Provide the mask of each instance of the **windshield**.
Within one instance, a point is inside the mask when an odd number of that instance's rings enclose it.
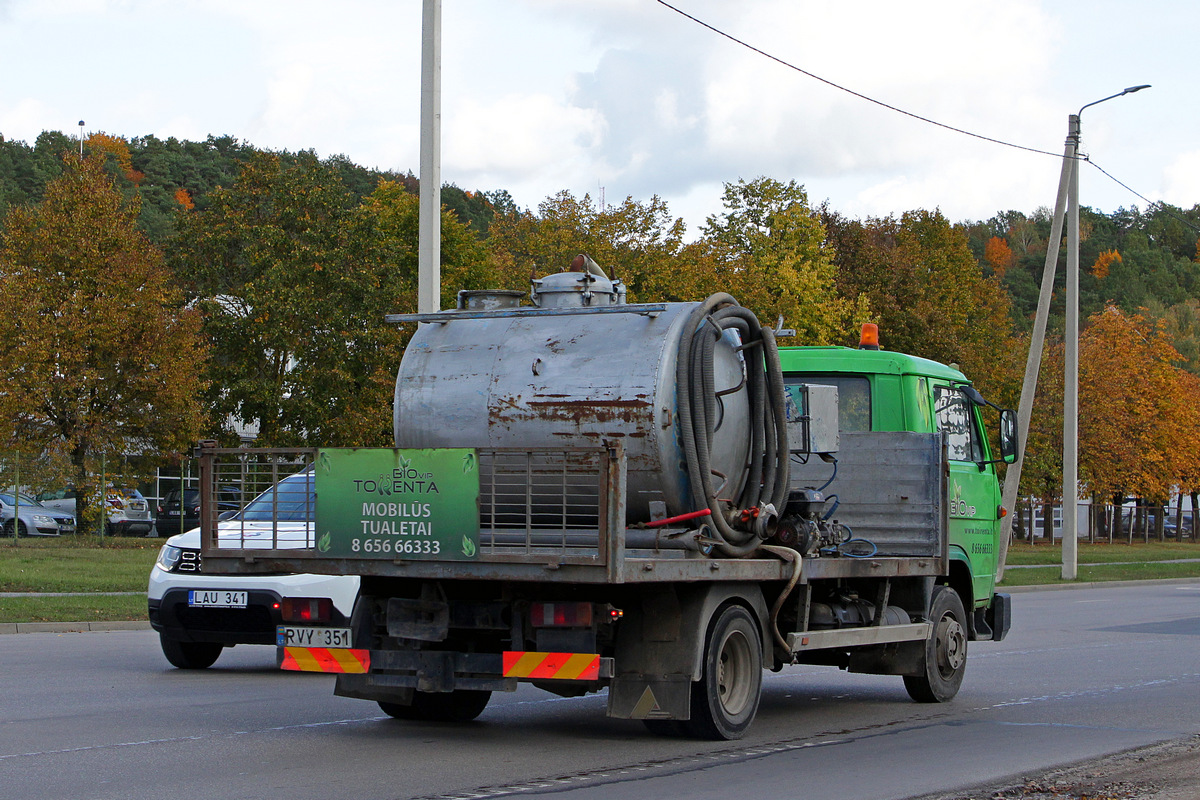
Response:
[[[36,507],[45,507],[31,496],[20,494],[20,505],[23,507],[29,506]],[[16,500],[12,493],[0,494],[0,502],[11,506],[16,504]]]
[[[311,472],[287,478],[257,497],[237,517],[249,521],[312,521],[315,507],[315,492]]]

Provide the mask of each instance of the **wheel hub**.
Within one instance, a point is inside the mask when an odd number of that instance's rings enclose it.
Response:
[[[966,635],[963,626],[952,616],[946,615],[939,621],[937,631],[937,657],[939,670],[944,674],[950,674],[962,667],[966,656]]]

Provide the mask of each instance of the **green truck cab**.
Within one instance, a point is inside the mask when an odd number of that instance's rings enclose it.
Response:
[[[928,359],[866,346],[857,349],[845,347],[783,347],[779,351],[785,383],[793,393],[800,384],[833,385],[838,389],[838,427],[840,432],[893,431],[940,432],[944,437],[950,474],[948,478],[949,572],[943,581],[958,592],[971,619],[970,638],[1000,640],[1008,631],[1011,616],[1008,596],[994,593],[1002,520],[1001,487],[995,464],[1014,461],[1016,450],[1015,414],[986,402],[960,370]],[[1000,458],[994,456],[985,425],[984,409],[990,406],[1000,413]]]

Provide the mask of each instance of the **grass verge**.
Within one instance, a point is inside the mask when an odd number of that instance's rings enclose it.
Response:
[[[1184,543],[1172,542],[1136,543],[1132,545],[1121,543],[1108,544],[1104,543],[1091,544],[1081,542],[1078,549],[1078,563],[1150,562],[1181,559],[1200,559],[1200,545],[1189,541]],[[1009,565],[1051,565],[1062,564],[1062,546],[1032,545],[1018,542],[1009,547],[1007,559]]]
[[[162,539],[79,536],[19,539],[15,545],[12,539],[0,539],[0,592],[96,592],[145,591],[150,572],[162,543]]]
[[[53,622],[81,622],[147,620],[147,603],[144,591],[134,595],[110,596],[102,595],[59,597],[4,598],[0,605],[0,623]]]
[[[1005,571],[1003,580],[998,587],[1029,586],[1094,582],[1157,579],[1171,579],[1200,577],[1200,562],[1177,563],[1145,562],[1128,564],[1107,564],[1079,566],[1077,571],[1078,579],[1073,581],[1061,579],[1061,564],[1057,565]]]

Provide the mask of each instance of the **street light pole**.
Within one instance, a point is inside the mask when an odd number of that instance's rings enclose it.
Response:
[[[80,155],[82,159],[84,153],[83,149],[84,131],[85,120],[80,120],[78,124],[80,129],[79,141],[79,145]]]
[[[1063,516],[1062,579],[1074,580],[1078,573],[1078,376],[1079,358],[1079,235],[1078,152],[1080,140],[1080,116],[1085,108],[1149,87],[1149,84],[1129,87],[1118,93],[1082,106],[1078,113],[1069,117],[1068,149],[1074,152],[1068,195],[1068,246],[1066,271],[1065,365],[1063,448]]]
[[[440,310],[440,217],[441,211],[440,192],[441,178],[440,149],[441,125],[441,0],[424,0],[422,6],[422,53],[420,123],[421,128],[419,198],[418,298],[417,309],[419,313],[432,313]]]

